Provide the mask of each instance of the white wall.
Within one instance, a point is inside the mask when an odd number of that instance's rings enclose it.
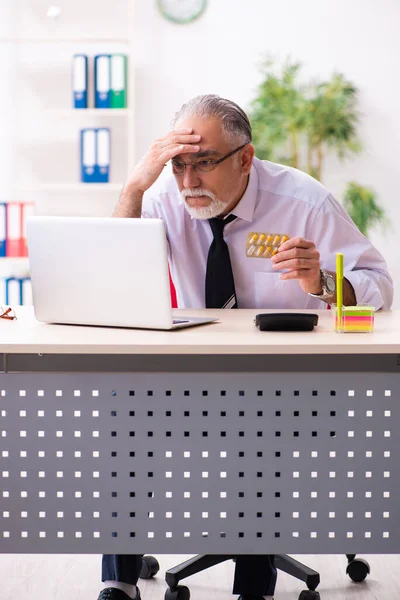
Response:
[[[324,182],[340,198],[346,182],[352,179],[376,189],[393,225],[392,230],[370,236],[387,259],[396,284],[400,282],[400,253],[397,248],[396,233],[400,231],[400,207],[397,203],[398,158],[400,154],[399,68],[400,40],[398,29],[400,6],[396,0],[382,0],[378,3],[366,0],[301,0],[208,0],[207,12],[197,22],[183,26],[175,25],[162,18],[156,7],[156,0],[128,0],[134,3],[136,16],[135,55],[136,157],[140,156],[154,139],[167,131],[174,112],[190,97],[204,93],[216,93],[234,100],[244,108],[248,108],[261,78],[260,63],[267,54],[283,61],[288,56],[304,64],[304,77],[328,78],[335,69],[342,72],[360,88],[360,107],[363,114],[360,132],[365,148],[363,154],[343,165],[332,159],[327,162]],[[49,63],[44,59],[43,50],[13,49],[0,43],[0,77],[9,83],[10,94],[0,94],[0,199],[9,197],[15,179],[27,176],[40,178],[44,163],[56,179],[60,176],[60,156],[51,150],[61,147],[64,139],[66,156],[71,150],[71,125],[47,120],[36,121],[36,114],[28,113],[29,104],[38,105],[56,100],[54,81],[65,86],[67,57],[79,48],[55,46]],[[124,34],[127,0],[115,0],[107,3],[89,0],[54,0],[64,11],[58,26],[66,34]],[[47,32],[52,25],[43,17],[50,2],[46,0],[0,0],[0,36],[21,33],[14,18],[18,7],[23,16],[23,35]],[[14,132],[22,123],[31,128],[30,139],[16,150]],[[20,82],[10,80],[13,60],[20,64]],[[121,153],[116,156],[118,177],[126,174]],[[95,20],[91,14],[93,5],[102,8]],[[396,294],[395,306],[400,308],[400,295]],[[19,103],[12,98],[18,89]],[[68,173],[72,173],[73,163],[68,163]]]

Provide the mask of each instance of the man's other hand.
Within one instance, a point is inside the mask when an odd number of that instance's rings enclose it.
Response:
[[[322,293],[320,267],[320,255],[313,242],[299,237],[295,237],[288,240],[279,247],[278,253],[271,258],[274,270],[285,270],[286,272],[280,274],[280,279],[285,280],[297,279],[300,286],[304,292],[309,293],[318,294]]]

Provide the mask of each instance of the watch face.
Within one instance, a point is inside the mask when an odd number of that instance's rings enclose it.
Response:
[[[326,278],[325,283],[326,288],[329,293],[334,293],[336,289],[336,286],[334,278],[330,275],[329,274]]]
[[[203,12],[206,6],[206,0],[158,0],[158,5],[161,12],[167,19],[180,24],[187,23],[199,17]]]

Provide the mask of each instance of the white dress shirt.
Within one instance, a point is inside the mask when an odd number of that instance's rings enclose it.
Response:
[[[393,284],[383,257],[366,237],[362,235],[343,208],[326,188],[302,171],[267,161],[254,159],[247,188],[243,196],[233,211],[238,218],[225,226],[224,235],[229,249],[234,277],[238,308],[325,308],[326,304],[302,291],[297,280],[281,281],[278,272],[273,271],[270,259],[247,257],[245,251],[248,232],[260,232],[286,234],[292,237],[298,236],[313,241],[320,254],[321,267],[335,272],[336,252],[344,253],[344,274],[353,286],[358,303],[372,304],[377,309],[390,309],[393,296]],[[205,280],[208,251],[213,238],[208,221],[192,218],[187,211],[173,175],[163,174],[144,195],[142,216],[146,218],[161,218],[165,223],[169,247],[170,268],[180,308],[205,308]]]

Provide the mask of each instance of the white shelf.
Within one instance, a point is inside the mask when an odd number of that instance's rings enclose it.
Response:
[[[130,44],[131,42],[130,38],[107,37],[89,37],[91,36],[75,37],[50,36],[46,37],[33,37],[29,38],[9,37],[0,37],[0,43],[20,44],[51,43],[107,43]]]
[[[10,256],[2,257],[4,256],[0,257],[0,262],[5,261],[15,261],[22,262],[27,261],[30,259],[27,257],[19,257],[21,256],[15,257],[8,257]]]
[[[21,191],[30,192],[58,191],[75,192],[91,192],[95,191],[110,192],[121,191],[124,183],[110,183],[106,184],[98,183],[80,183],[72,184],[64,183],[54,184],[40,184],[24,185],[19,188]]]
[[[47,109],[46,112],[51,115],[63,117],[75,116],[84,117],[90,116],[121,117],[133,117],[132,111],[128,108],[116,109],[98,109],[94,108],[84,109],[77,109],[71,108],[69,109]]]

